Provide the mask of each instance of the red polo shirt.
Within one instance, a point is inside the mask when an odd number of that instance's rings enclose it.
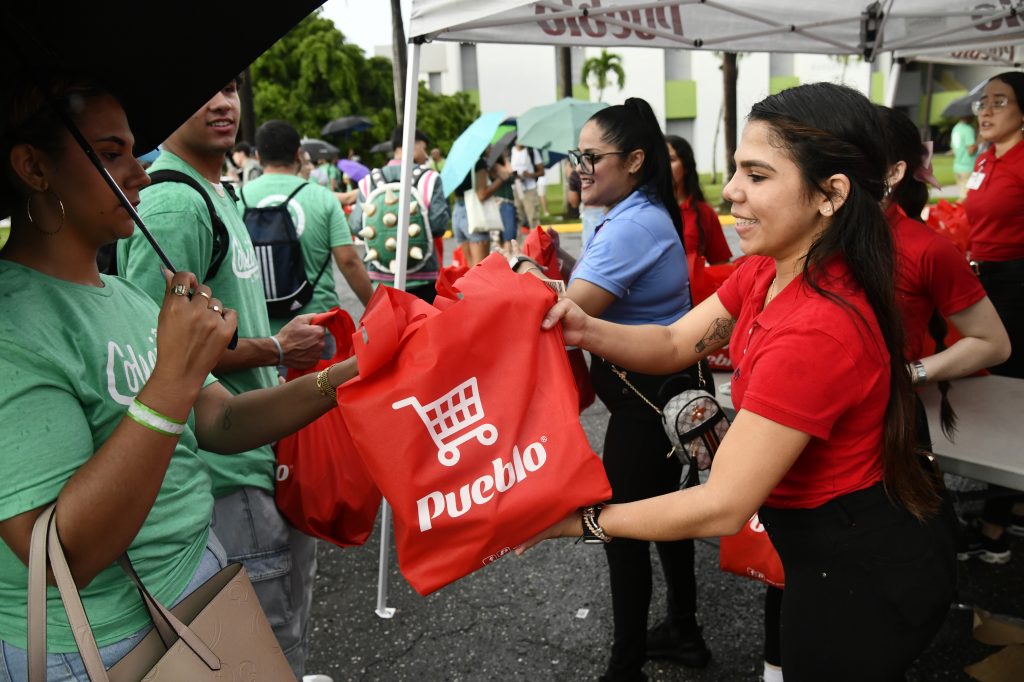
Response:
[[[897,304],[900,310],[906,339],[904,356],[908,362],[920,359],[929,321],[936,308],[945,317],[963,311],[985,297],[986,293],[961,252],[952,242],[925,225],[909,217],[894,203],[885,214],[893,231],[896,254],[896,274]]]
[[[872,310],[862,291],[851,279],[844,261],[838,258],[826,263],[820,285],[852,306],[856,313],[814,292],[799,275],[762,310],[763,302],[775,274],[775,262],[766,256],[749,257],[716,293],[736,322],[729,346],[734,369],[730,395],[737,410],[744,409],[812,436],[807,446],[764,504],[779,508],[814,508],[842,495],[868,487],[882,479],[881,453],[885,411],[889,394],[889,357]]]
[[[720,220],[714,209],[705,202],[696,202],[696,207],[690,198],[679,204],[683,225],[684,247],[687,255],[699,253],[698,214],[705,237],[705,258],[708,263],[716,263],[727,262],[732,259],[732,253],[722,229]]]
[[[983,173],[984,177],[978,189],[968,191],[965,201],[966,215],[971,225],[970,244],[971,258],[978,261],[1006,261],[1024,258],[1024,143],[1018,143],[1001,157],[996,159],[994,145],[979,156],[975,166],[975,173]]]

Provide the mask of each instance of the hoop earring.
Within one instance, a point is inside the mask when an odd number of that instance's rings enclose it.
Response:
[[[65,223],[66,213],[62,202],[58,195],[50,189],[45,192],[36,192],[30,195],[26,203],[26,213],[29,223],[44,235],[51,236],[55,235],[61,231]],[[33,218],[31,211],[31,206],[32,200],[36,195],[50,194],[55,198],[60,209],[60,221],[57,228],[51,231],[42,229],[39,225]]]

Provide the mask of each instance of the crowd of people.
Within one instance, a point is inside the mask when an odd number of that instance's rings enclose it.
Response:
[[[996,489],[975,532],[956,545],[962,529],[920,454],[932,445],[917,387],[944,383],[983,369],[1021,379],[1024,338],[1024,144],[1024,75],[1009,72],[991,79],[975,108],[984,145],[963,183],[972,232],[971,260],[919,221],[934,178],[916,128],[906,116],[843,86],[810,83],[771,96],[753,106],[736,153],[737,172],[724,188],[745,259],[715,294],[695,305],[689,286],[687,253],[715,266],[733,261],[718,216],[705,200],[690,143],[664,132],[649,104],[635,97],[595,113],[569,153],[571,201],[588,211],[582,255],[543,326],[561,325],[566,342],[591,352],[590,379],[610,415],[601,454],[614,495],[607,503],[579,510],[519,549],[551,537],[584,537],[604,543],[610,578],[614,633],[604,680],[642,680],[648,657],[700,668],[712,659],[700,622],[693,539],[733,534],[757,511],[786,568],[786,587],[766,590],[765,680],[899,679],[940,628],[955,593],[955,556],[1008,561],[1006,533],[1024,533],[1024,499]],[[331,159],[316,168],[294,125],[277,119],[262,123],[252,145],[238,141],[238,81],[227,84],[166,139],[148,173],[132,155],[132,125],[116,96],[91,80],[55,79],[42,85],[26,81],[5,95],[0,210],[13,221],[0,263],[0,296],[0,446],[8,470],[0,494],[0,680],[27,680],[26,567],[32,525],[45,507],[56,501],[60,536],[107,667],[122,659],[150,629],[147,612],[115,560],[127,551],[147,588],[170,607],[231,561],[243,564],[295,677],[306,675],[317,542],[293,528],[274,506],[274,442],[332,409],[337,388],[358,373],[353,359],[286,383],[281,374],[334,357],[334,341],[312,316],[339,304],[334,268],[364,306],[377,286],[395,286],[396,268],[383,217],[407,154],[413,158],[418,241],[408,249],[407,291],[431,303],[442,261],[433,244],[451,228],[471,267],[488,255],[490,235],[468,229],[466,197],[497,201],[505,247],[541,219],[544,165],[536,151],[515,144],[491,164],[479,161],[448,199],[439,174],[446,160],[420,130],[407,150],[402,127],[393,130],[391,161],[352,183]],[[662,427],[659,408],[678,391],[702,385],[704,357],[727,346],[734,365],[730,391],[737,412],[705,483],[686,478]],[[307,295],[283,312],[275,307],[246,220],[264,208],[281,207],[298,240]],[[73,632],[54,593],[49,600],[48,679],[85,679]],[[75,123],[179,271],[169,272],[47,102],[52,99]],[[647,623],[653,588],[651,542],[665,573],[667,612],[653,628]],[[116,276],[100,272],[96,254],[114,241]],[[948,319],[961,337],[946,347],[944,324]],[[517,272],[539,274],[527,259],[513,259]],[[956,416],[944,392],[943,427]],[[936,352],[924,355],[925,335],[935,336]]]

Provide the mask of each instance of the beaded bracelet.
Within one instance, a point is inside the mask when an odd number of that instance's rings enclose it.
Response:
[[[185,429],[185,422],[176,420],[159,413],[135,399],[128,409],[128,416],[141,425],[156,432],[170,436],[177,436],[183,433]]]
[[[586,544],[610,543],[612,538],[602,529],[598,522],[598,517],[604,506],[600,504],[586,507],[582,509],[582,517],[583,533],[581,537],[582,541]]]

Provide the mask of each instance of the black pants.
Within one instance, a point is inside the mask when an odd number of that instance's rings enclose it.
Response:
[[[765,661],[773,665],[783,667],[781,636],[781,629],[783,594],[783,589],[767,586],[765,601],[764,628],[765,632],[764,657]],[[920,450],[931,451],[932,445],[925,407],[919,396],[915,396],[916,401],[915,430],[915,445]],[[943,501],[940,513],[943,514],[950,532],[954,537],[959,530],[956,514],[950,497],[943,492]]]
[[[679,489],[682,465],[676,456],[666,457],[672,447],[664,432],[660,417],[614,374],[603,360],[594,355],[591,366],[591,376],[595,391],[611,412],[604,443],[603,461],[613,492],[612,502],[630,502],[672,492]],[[646,635],[652,587],[652,568],[648,542],[617,538],[605,546],[610,573],[614,627],[614,633],[610,669],[616,676],[627,678],[638,676],[646,658]],[[667,588],[668,618],[683,628],[696,627],[696,584],[694,572],[694,545],[692,540],[655,543],[665,576]],[[694,371],[668,378],[630,373],[628,379],[649,399],[660,407],[675,393],[697,385]]]
[[[1024,379],[1024,259],[1003,262],[988,262],[980,264],[979,277],[981,283],[997,311],[1008,333],[1012,347],[1010,359],[989,369],[992,374]],[[1008,489],[997,486],[990,486],[989,490],[1000,495],[986,500],[982,513],[982,520],[995,525],[1004,526],[1010,522],[1012,507],[1016,502],[1024,501],[1024,497]]]
[[[846,495],[814,509],[786,510],[763,507],[759,514],[780,556],[786,576],[782,615],[782,655],[786,682],[830,680],[835,682],[871,680],[881,682],[904,679],[904,672],[939,631],[954,595],[956,572],[953,539],[943,514],[924,524],[888,500],[881,483],[867,489]]]
[[[1012,261],[982,263],[979,267],[979,280],[993,304],[1008,333],[1012,348],[1010,358],[1002,364],[989,368],[990,372],[997,375],[1019,378],[1024,378],[1024,258]]]

